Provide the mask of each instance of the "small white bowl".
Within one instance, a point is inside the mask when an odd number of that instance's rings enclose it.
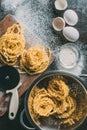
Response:
[[[61,46],[58,53],[58,61],[59,63],[63,68],[70,69],[74,67],[79,63],[81,57],[80,52],[80,50],[76,44],[72,43],[66,43],[66,44]]]
[[[65,10],[66,9],[68,5],[67,0],[56,0],[54,4],[55,4],[55,8],[58,10]]]
[[[63,29],[65,26],[65,20],[61,17],[56,17],[55,19],[54,17],[52,24],[53,28],[57,31],[59,31],[63,30]]]

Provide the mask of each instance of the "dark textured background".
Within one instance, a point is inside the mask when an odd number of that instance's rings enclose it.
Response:
[[[0,20],[2,20],[5,16],[6,14],[10,13],[16,16],[17,20],[23,22],[24,25],[25,23],[31,32],[31,30],[41,38],[45,44],[47,44],[55,51],[57,47],[69,42],[63,37],[61,32],[55,32],[52,27],[51,23],[53,18],[59,16],[63,16],[63,12],[65,11],[57,11],[54,7],[54,0],[47,0],[43,0],[43,2],[40,2],[40,0],[26,0],[21,4],[17,5],[16,8],[12,8],[12,7],[8,9],[0,6]],[[84,59],[81,73],[83,73],[87,74],[87,0],[68,0],[68,9],[74,9],[77,13],[79,17],[79,20],[76,26],[75,27],[79,30],[80,34],[80,38],[79,39],[76,43],[79,47],[83,55]],[[2,117],[0,117],[0,130],[13,130],[17,129],[18,130],[24,130],[24,129],[20,124],[19,120],[20,116],[20,112],[21,112],[23,108],[23,104],[24,96],[25,96],[24,94],[20,100],[20,106],[19,111],[15,120],[14,121],[10,121],[8,118],[8,113],[7,113]],[[77,130],[87,130],[87,118],[84,122]],[[83,80],[87,88],[87,78],[83,78]],[[52,68],[53,69],[57,69],[56,66],[58,66],[54,64]],[[25,118],[25,122],[27,123],[27,121]],[[19,10],[22,9],[24,10]]]

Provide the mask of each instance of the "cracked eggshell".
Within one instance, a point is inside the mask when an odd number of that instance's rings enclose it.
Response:
[[[63,32],[63,36],[69,41],[74,42],[78,40],[79,38],[79,32],[76,28],[68,26],[66,27],[64,27]]]
[[[78,17],[77,13],[73,10],[71,9],[69,9],[65,11],[63,17],[65,21],[67,24],[72,26],[76,25],[78,21]]]
[[[65,20],[61,17],[56,17],[55,19],[54,17],[52,24],[53,28],[57,31],[59,31],[63,30],[63,29],[65,26]]]
[[[68,5],[67,0],[56,0],[54,4],[55,4],[55,8],[58,10],[62,10],[66,9]]]

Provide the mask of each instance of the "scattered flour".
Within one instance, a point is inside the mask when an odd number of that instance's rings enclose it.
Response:
[[[55,48],[56,50],[60,44],[61,46],[63,43],[64,42],[62,37],[61,34],[60,34],[55,31],[54,30],[52,26],[52,22],[53,18],[57,17],[59,14],[60,13],[55,11],[57,10],[54,8],[54,0],[2,0],[1,5],[1,6],[3,10],[8,12],[12,11],[15,17],[18,21],[22,23],[22,24],[25,28],[26,38],[27,36],[28,41],[32,41],[33,44],[38,42],[38,38],[40,38],[39,41],[43,42],[46,46],[50,46],[50,48],[52,48],[55,52]],[[68,70],[77,73],[81,73],[82,69],[84,65],[82,63],[84,62],[82,60],[81,63],[82,65],[78,65],[77,67],[70,70]],[[59,65],[57,61],[57,69],[59,69],[66,70],[60,66]]]
[[[43,40],[44,44],[49,45],[50,45],[51,49],[54,45],[54,48],[59,44],[61,44],[60,37],[57,35],[52,26],[52,21],[55,16],[56,18],[54,11],[54,0],[2,0],[2,4],[1,5],[3,9],[9,11],[9,12],[12,11],[18,21],[20,21],[22,24],[27,26],[28,30],[35,33],[39,37]],[[55,44],[56,42],[57,44]]]

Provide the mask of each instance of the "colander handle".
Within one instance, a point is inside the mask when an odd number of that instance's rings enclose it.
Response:
[[[87,77],[87,74],[80,74],[79,77]]]
[[[24,122],[24,117],[25,111],[23,109],[20,115],[20,122],[23,127],[28,130],[35,130],[35,128],[27,126]]]

